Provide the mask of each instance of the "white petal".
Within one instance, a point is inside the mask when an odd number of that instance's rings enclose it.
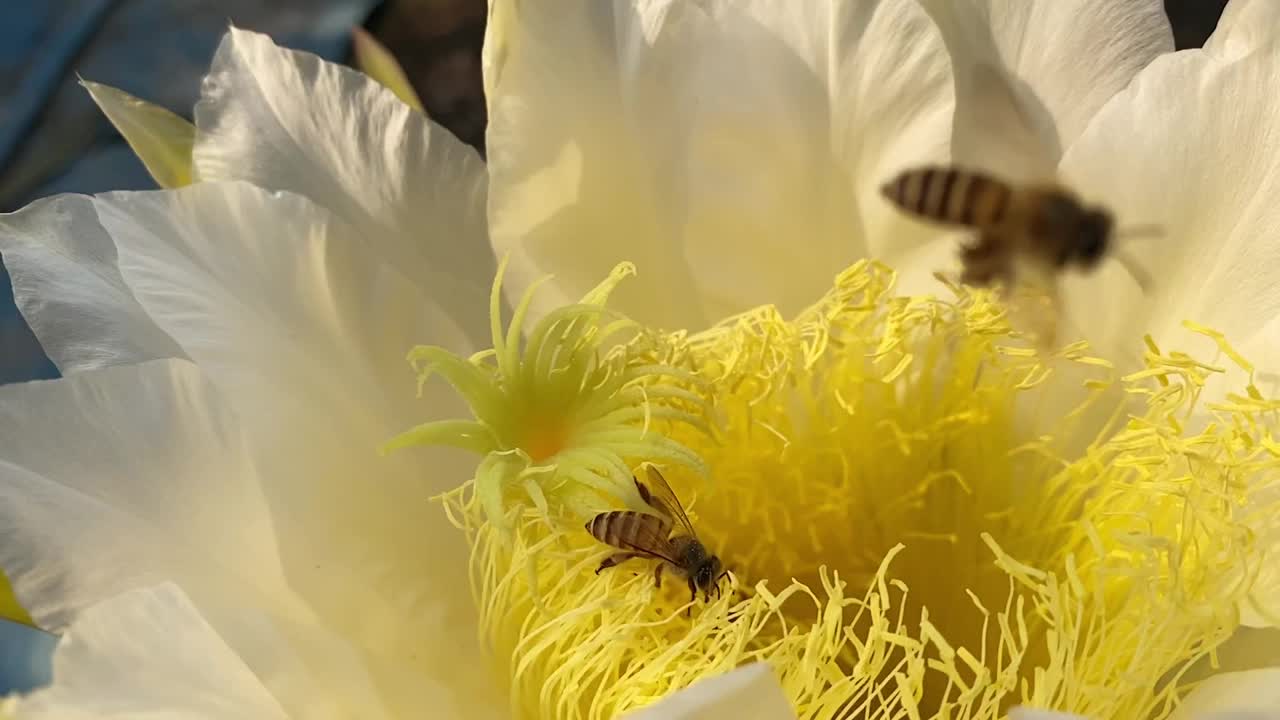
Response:
[[[1204,46],[1204,51],[1226,60],[1238,58],[1270,42],[1280,38],[1280,5],[1272,0],[1230,0],[1220,18],[1216,28]]]
[[[1061,170],[1072,184],[1115,208],[1120,226],[1153,223],[1163,226],[1163,237],[1121,241],[1121,250],[1139,258],[1157,285],[1149,297],[1141,298],[1112,262],[1109,273],[1082,280],[1068,298],[1075,303],[1074,316],[1091,319],[1087,328],[1104,347],[1127,343],[1132,352],[1143,332],[1152,332],[1162,346],[1185,350],[1212,362],[1217,352],[1213,343],[1178,327],[1187,319],[1216,328],[1263,370],[1273,371],[1280,359],[1280,336],[1274,320],[1280,312],[1280,286],[1274,280],[1280,269],[1280,211],[1272,200],[1280,190],[1280,173],[1274,160],[1280,153],[1280,106],[1274,93],[1258,92],[1280,75],[1280,46],[1273,45],[1232,61],[1221,61],[1202,51],[1188,51],[1159,59],[1107,105],[1064,158]],[[1205,113],[1207,107],[1230,108],[1230,112]],[[1104,311],[1125,306],[1124,314]],[[1220,387],[1207,395],[1220,396]]]
[[[487,337],[487,297],[495,266],[485,231],[486,171],[479,155],[367,76],[306,53],[280,49],[265,35],[232,29],[220,44],[194,113],[198,131],[193,160],[200,180],[246,180],[265,188],[302,193],[358,229],[364,244],[427,289],[477,342]]]
[[[173,577],[216,596],[255,596],[263,603],[289,607],[267,508],[252,461],[234,420],[196,369],[186,361],[158,361],[89,372],[58,380],[0,387],[0,561],[19,598],[40,626],[58,632],[86,607],[123,590]]]
[[[693,40],[691,66],[668,104],[683,105],[677,139],[686,217],[682,220],[685,250],[710,316],[719,317],[772,302],[789,315],[815,302],[841,268],[862,257],[890,255],[917,242],[900,220],[902,214],[882,200],[880,187],[907,166],[945,160],[952,104],[950,67],[937,29],[914,2],[791,3],[761,0],[721,5]]]
[[[21,600],[42,627],[61,632],[91,606],[116,594],[167,580],[177,582],[282,703],[291,709],[308,707],[322,690],[323,698],[357,712],[380,705],[361,653],[316,624],[315,615],[285,586],[272,526],[255,466],[233,416],[194,366],[184,361],[159,361],[82,373],[63,380],[0,387],[0,562]]]
[[[1169,720],[1247,720],[1259,720],[1280,718],[1280,667],[1241,672],[1218,674],[1207,679],[1194,689],[1171,716]]]
[[[0,560],[22,600],[42,626],[61,631],[87,607],[113,594],[168,579],[179,583],[224,638],[291,712],[327,703],[364,716],[383,705],[408,711],[431,706],[447,717],[450,693],[408,664],[401,665],[395,648],[359,648],[318,624],[313,613],[285,587],[257,470],[232,417],[194,366],[181,360],[81,373],[65,380],[0,387],[0,538]],[[279,512],[294,513],[299,503],[285,503]]]
[[[789,720],[797,716],[768,664],[755,663],[696,683],[649,707],[626,715],[626,720],[717,720],[721,718],[733,718],[743,720]]]
[[[1010,142],[1008,123],[992,128],[992,79],[985,70],[975,79],[974,73],[984,66],[1012,76],[1012,94],[1022,105],[1020,113],[1004,115],[1007,120],[1020,115],[1050,161],[1055,161],[1083,130],[1095,113],[1157,56],[1174,50],[1171,31],[1160,0],[1083,0],[1075,3],[1050,0],[926,0],[925,4],[937,20],[953,56],[957,77],[956,139],[952,150],[957,160],[1017,175],[1018,167],[993,167],[988,155]],[[969,84],[977,80],[987,91],[976,94]],[[1051,171],[1052,165],[1032,171]]]
[[[674,109],[653,99],[663,82],[682,65],[680,56],[666,48],[678,42],[663,31],[668,9],[666,4],[632,8],[628,3],[579,0],[558,4],[494,2],[486,44],[489,123],[486,138],[490,177],[490,234],[497,254],[510,253],[508,297],[517,296],[541,275],[554,274],[557,281],[538,293],[534,315],[577,300],[622,259],[636,262],[639,274],[615,291],[611,304],[634,314],[639,319],[670,327],[706,322],[688,266],[683,259],[677,217],[680,207],[663,207],[661,189],[675,181],[674,153],[663,152],[676,123]],[[670,11],[681,18],[700,12],[692,4],[672,5]]]
[[[20,700],[14,708],[15,720],[130,720],[141,717],[169,720],[256,718],[266,720],[288,718],[281,707],[175,585],[169,584],[135,590],[105,601],[83,612],[58,645],[54,658],[54,684]]]
[[[65,195],[39,200],[16,213],[0,215],[0,253],[11,277],[16,302],[46,352],[64,375],[90,369],[184,355],[173,340],[153,323],[124,284],[116,265],[116,250],[107,232],[99,225],[90,197]]]
[[[423,420],[464,413],[452,394],[433,383],[425,400],[418,401],[404,355],[416,342],[466,347],[458,332],[419,287],[362,249],[351,229],[300,196],[266,192],[244,183],[202,183],[174,192],[115,194],[97,199],[101,219],[119,247],[121,273],[144,307],[225,394],[245,423],[274,510],[288,580],[333,627],[365,647],[443,681],[464,697],[469,691],[492,700],[495,696],[467,683],[488,683],[481,660],[458,660],[476,649],[474,611],[468,590],[465,543],[430,496],[461,484],[474,470],[474,458],[459,454],[402,452],[380,459],[374,449],[395,434]]]
[[[491,232],[496,250],[512,253],[513,292],[545,273],[556,274],[559,294],[548,292],[540,308],[572,300],[592,286],[620,259],[635,261],[640,276],[619,289],[618,306],[645,321],[664,326],[698,326],[723,314],[770,302],[791,313],[814,301],[840,267],[871,250],[863,238],[876,236],[889,211],[876,194],[879,184],[904,165],[944,153],[951,96],[946,56],[933,25],[914,3],[849,2],[830,10],[827,4],[769,2],[725,4],[653,3],[583,2],[571,9],[549,3],[498,4],[486,54],[490,103]]]

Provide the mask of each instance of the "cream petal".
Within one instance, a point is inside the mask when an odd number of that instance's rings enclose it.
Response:
[[[242,417],[266,484],[264,488],[274,514],[287,578],[332,627],[370,652],[437,678],[464,699],[471,693],[493,700],[482,660],[465,655],[477,651],[463,539],[429,497],[464,482],[474,470],[474,458],[458,454],[405,452],[379,459],[374,449],[389,437],[421,421],[463,412],[451,393],[432,383],[423,402],[414,398],[414,379],[403,358],[412,344],[425,342],[465,349],[461,334],[418,286],[364,250],[352,229],[300,196],[267,192],[245,183],[202,183],[174,192],[112,194],[96,199],[102,223],[116,241],[122,275],[148,313],[208,375]]]
[[[635,262],[640,273],[612,294],[611,304],[634,314],[638,319],[672,327],[706,323],[691,274],[682,257],[675,209],[661,206],[661,188],[675,179],[672,154],[656,152],[665,147],[677,121],[672,106],[652,100],[672,74],[683,69],[676,53],[665,49],[679,43],[664,27],[701,12],[690,4],[655,4],[640,10],[625,2],[517,3],[507,0],[493,3],[486,52],[489,122],[486,138],[490,179],[490,236],[497,254],[510,254],[507,297],[516,296],[542,275],[553,274],[557,282],[543,287],[532,308],[534,316],[576,300],[600,281],[620,259]]]
[[[487,297],[495,266],[487,240],[485,213],[487,179],[484,163],[475,151],[395,97],[392,92],[365,75],[306,53],[278,48],[267,36],[232,28],[218,48],[194,114],[198,131],[194,153],[195,170],[201,180],[246,180],[264,188],[300,193],[360,230],[362,243],[429,291],[477,343],[487,339]]]
[[[1242,672],[1218,674],[1207,679],[1193,690],[1170,717],[1170,720],[1273,720],[1280,717],[1280,668],[1269,668]]]
[[[160,720],[224,720],[232,718],[288,719],[284,710],[174,584],[139,589],[105,600],[82,612],[54,653],[54,684],[19,700],[11,709],[16,720],[131,720],[142,717]]]
[[[1184,319],[1217,328],[1264,370],[1273,371],[1280,356],[1280,340],[1272,321],[1280,311],[1280,288],[1274,277],[1280,265],[1280,212],[1271,200],[1280,190],[1280,176],[1274,158],[1280,155],[1280,111],[1275,94],[1257,92],[1280,76],[1280,46],[1274,45],[1227,62],[1201,51],[1187,51],[1159,59],[1103,109],[1063,159],[1062,174],[1071,182],[1114,208],[1120,226],[1154,223],[1163,227],[1163,237],[1123,240],[1119,250],[1138,258],[1156,285],[1145,298],[1113,263],[1096,277],[1081,278],[1067,294],[1073,316],[1090,319],[1087,329],[1096,343],[1116,353],[1135,353],[1140,336],[1150,331],[1164,347],[1185,350],[1212,362],[1218,350],[1213,342],[1179,327]],[[1239,391],[1239,377],[1216,383],[1206,397],[1220,397],[1227,387]],[[1232,109],[1222,113],[1204,113],[1210,107]],[[1117,307],[1127,308],[1123,313],[1105,311]]]
[[[1204,46],[1204,51],[1225,60],[1236,59],[1280,37],[1280,5],[1270,0],[1231,0],[1226,6],[1213,33]]]
[[[935,273],[946,273],[958,278],[961,267],[958,260],[958,247],[968,238],[966,233],[935,232],[927,241],[913,243],[888,254],[885,260],[897,273],[895,292],[904,295],[932,295],[946,299],[955,295],[935,277]]]
[[[790,313],[812,302],[844,263],[872,251],[862,238],[875,237],[890,212],[877,195],[879,184],[905,164],[944,152],[951,98],[946,56],[933,26],[914,3],[852,2],[821,6],[781,2],[633,4],[619,1],[606,5],[585,1],[573,10],[541,3],[497,3],[486,53],[490,106],[491,233],[496,250],[512,254],[512,292],[518,292],[541,274],[554,273],[559,283],[536,307],[542,310],[582,295],[620,259],[635,261],[640,276],[618,290],[617,305],[644,321],[666,327],[698,327],[723,314],[770,301]]]
[[[820,5],[762,0],[751,3],[723,3],[693,43],[694,57],[675,102],[686,106],[674,149],[682,159],[680,194],[686,196],[683,223],[684,249],[710,316],[720,317],[768,302],[791,315],[813,303],[839,270],[860,257],[890,255],[921,240],[881,197],[881,186],[906,166],[945,160],[952,105],[950,66],[937,29],[915,2],[849,2]]]
[[[625,715],[626,720],[717,720],[721,718],[733,718],[743,720],[789,720],[797,716],[769,665],[764,663],[753,664],[698,682],[647,708]]]
[[[41,626],[59,633],[74,625],[87,609],[114,595],[169,580],[177,583],[282,704],[292,711],[315,703],[320,688],[324,699],[355,711],[379,706],[384,690],[375,688],[364,667],[373,661],[317,623],[316,615],[285,585],[272,526],[255,464],[234,417],[199,371],[187,361],[154,361],[139,365],[98,370],[55,381],[0,387],[0,562],[21,600]]]
[[[64,375],[102,367],[135,363],[158,358],[185,356],[176,343],[153,323],[125,285],[116,266],[116,249],[109,235],[100,225],[90,197],[64,195],[39,200],[15,213],[0,215],[0,253],[11,277],[16,303],[46,352]]]
[[[1174,50],[1172,34],[1161,0],[1136,0],[1121,3],[1110,0],[1084,0],[1066,3],[1053,0],[923,0],[946,39],[956,67],[957,105],[953,150],[956,160],[1020,177],[1050,174],[1062,150],[1070,146],[1096,112],[1154,58]],[[1043,158],[1034,162],[1005,151],[1017,139],[1018,152]],[[1019,105],[1016,111],[1008,106],[1011,100]]]
[[[83,609],[113,594],[172,577],[211,593],[255,593],[262,603],[296,610],[284,585],[271,523],[254,464],[236,421],[195,367],[186,361],[157,361],[88,372],[59,380],[0,387],[0,529],[0,562],[24,606],[41,627],[59,632]]]

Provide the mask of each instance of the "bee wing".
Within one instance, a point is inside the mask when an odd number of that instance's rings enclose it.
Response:
[[[667,561],[678,566],[680,562],[675,558],[668,538],[672,524],[668,519],[647,513],[631,511],[611,511],[598,514],[585,526],[591,535],[599,541],[616,548],[633,551]]]
[[[653,507],[679,523],[690,536],[696,539],[697,535],[678,498],[661,473],[651,465],[647,465],[647,471],[649,483],[647,489],[644,483],[636,482],[643,498]]]

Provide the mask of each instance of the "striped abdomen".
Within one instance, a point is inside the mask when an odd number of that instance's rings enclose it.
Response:
[[[655,515],[631,511],[611,511],[598,514],[586,525],[587,530],[596,539],[611,546],[623,549],[638,549],[658,554],[670,554],[668,538],[671,527],[670,521]]]
[[[1012,192],[1007,184],[985,175],[957,168],[939,167],[925,167],[906,171],[881,188],[885,197],[905,211],[931,220],[974,227],[987,227],[1001,221],[1007,211]]]

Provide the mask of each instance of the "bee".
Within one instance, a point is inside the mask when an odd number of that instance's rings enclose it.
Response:
[[[720,593],[719,582],[726,574],[718,557],[708,551],[699,539],[680,502],[666,480],[656,468],[648,466],[649,486],[633,478],[641,498],[659,514],[630,511],[610,511],[597,514],[584,527],[597,540],[620,550],[602,561],[595,574],[636,557],[659,559],[654,571],[655,587],[661,587],[663,570],[668,566],[687,581],[693,602],[700,590],[705,601],[709,601],[711,592]],[[676,535],[671,532],[677,523]]]
[[[940,223],[976,229],[976,242],[961,248],[962,283],[987,287],[1001,281],[1007,290],[1013,288],[1019,264],[1028,262],[1055,273],[1072,266],[1091,271],[1111,252],[1115,237],[1113,214],[1104,207],[1086,204],[1072,191],[1054,184],[1015,185],[978,172],[952,167],[925,167],[907,170],[881,187],[882,194],[897,207],[910,214]],[[1123,258],[1117,257],[1144,290],[1147,284],[1141,272]]]

